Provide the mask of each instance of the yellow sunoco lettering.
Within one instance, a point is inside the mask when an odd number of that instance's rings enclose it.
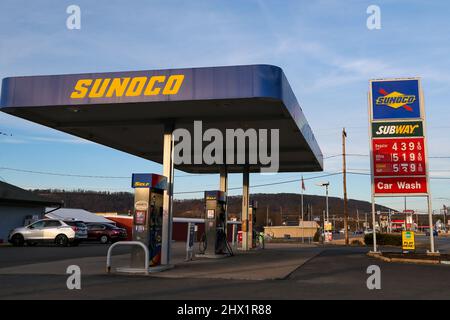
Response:
[[[184,75],[174,75],[170,76],[164,88],[163,93],[165,95],[169,95],[178,93],[179,90],[184,79]]]
[[[141,95],[141,93],[144,87],[147,80],[147,77],[136,77],[132,79],[129,87],[126,93],[126,96],[137,96]]]
[[[162,83],[164,82],[166,77],[164,76],[154,76],[152,77],[151,77],[149,82],[144,93],[144,95],[157,95],[160,93],[161,89],[160,87],[155,87],[155,82]]]
[[[89,79],[82,79],[78,80],[74,88],[74,90],[71,94],[70,97],[74,99],[80,99],[85,97],[88,91],[88,89],[91,84],[93,80]]]
[[[127,86],[130,81],[131,77],[125,77],[123,78],[115,78],[113,79],[109,88],[107,92],[106,97],[111,97],[114,95],[118,97],[124,96],[123,95]]]
[[[76,99],[84,98],[87,96],[90,98],[115,97],[124,97],[122,96],[132,97],[144,95],[148,96],[152,96],[161,94],[166,95],[174,95],[178,93],[184,80],[184,75],[179,74],[167,77],[163,75],[148,77],[143,76],[139,77],[108,78],[86,79],[82,79],[78,80],[70,97]]]
[[[110,81],[109,77],[105,79],[96,79],[90,91],[89,96],[91,98],[98,98],[103,97]]]

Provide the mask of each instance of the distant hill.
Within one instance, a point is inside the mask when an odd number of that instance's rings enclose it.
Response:
[[[94,212],[116,212],[120,214],[126,214],[130,213],[133,207],[134,194],[125,192],[101,192],[82,190],[73,191],[57,190],[32,190],[35,194],[55,200],[64,201],[66,207],[80,208]],[[257,202],[257,221],[261,223],[265,222],[267,218],[271,221],[273,225],[279,225],[283,222],[294,223],[299,220],[301,209],[301,199],[299,194],[288,193],[268,194],[259,193],[251,195],[251,201]],[[186,200],[174,200],[174,216],[183,217],[203,217],[204,211],[203,209],[204,203],[202,199],[190,199]],[[325,208],[325,197],[316,195],[308,195],[304,194],[304,218],[322,218],[322,213]],[[348,202],[349,213],[350,217],[356,217],[358,211],[360,220],[364,220],[365,212],[371,213],[371,202],[350,199]],[[343,199],[329,196],[329,205],[330,217],[343,217]],[[241,196],[232,196],[228,198],[228,211],[230,217],[239,217],[241,210]],[[375,210],[387,211],[389,208],[377,205]]]

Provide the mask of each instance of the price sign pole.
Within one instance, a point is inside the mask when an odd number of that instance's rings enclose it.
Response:
[[[374,252],[377,252],[376,232],[375,201],[376,197],[427,197],[430,234],[430,253],[435,253],[435,247],[432,229],[433,225],[432,218],[431,197],[429,187],[429,183],[425,118],[423,96],[419,78],[407,78],[403,79],[390,79],[370,80],[369,85],[369,93],[368,97],[371,174],[372,212]]]

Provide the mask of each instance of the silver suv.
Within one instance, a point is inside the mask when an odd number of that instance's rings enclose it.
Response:
[[[9,242],[16,246],[23,246],[25,243],[29,245],[34,245],[38,243],[54,243],[59,246],[78,245],[82,240],[87,239],[87,227],[82,221],[69,220],[44,219],[35,222],[27,226],[16,228],[10,232],[8,239]]]

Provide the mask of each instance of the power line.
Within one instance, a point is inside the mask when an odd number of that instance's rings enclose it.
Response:
[[[268,183],[263,184],[251,185],[250,188],[254,188],[261,187],[276,185],[292,183],[301,181],[301,177],[300,179],[295,179],[278,182]],[[336,173],[331,173],[323,175],[305,178],[302,180],[309,180],[338,175],[343,173],[341,172],[334,172]],[[203,190],[199,190],[195,191],[190,191],[174,192],[174,194],[187,194],[200,193],[205,191]],[[228,188],[228,190],[239,190],[243,188],[241,187],[231,187],[233,188]]]
[[[20,169],[5,167],[0,167],[0,170],[5,170],[18,172],[36,174],[47,175],[58,176],[71,177],[90,178],[111,179],[122,179],[126,178],[129,179],[129,177],[113,176],[106,176],[86,175],[73,174],[59,173],[52,172],[36,171]]]
[[[361,154],[355,153],[353,154],[346,154],[347,156],[362,157],[369,157],[369,154]],[[428,158],[435,159],[450,159],[450,156],[428,156]],[[342,156],[342,154],[335,154],[333,155],[324,157],[323,159],[328,159]]]
[[[0,170],[5,170],[18,172],[25,173],[37,174],[46,175],[58,176],[69,177],[88,178],[103,179],[130,179],[130,176],[114,176],[92,175],[85,175],[77,174],[59,173],[53,172],[37,171],[21,169],[6,167],[0,167]],[[198,176],[202,176],[199,174],[196,175],[192,174],[190,175],[184,175],[177,176],[175,177],[179,178]]]
[[[118,176],[83,175],[75,174],[69,174],[50,172],[37,171],[27,170],[5,167],[0,167],[0,170],[6,170],[27,173],[37,174],[58,176],[71,177],[90,178],[103,179],[130,179],[130,177]],[[262,187],[276,185],[287,184],[301,181],[301,177],[297,179],[294,179],[276,182],[260,184],[249,186],[252,188]],[[338,175],[342,174],[341,170],[340,172],[329,173],[327,174],[316,176],[304,178],[305,181],[310,180],[332,176]],[[356,175],[369,176],[372,174],[363,172],[347,171],[347,173],[351,175]],[[188,191],[176,192],[173,194],[191,194],[204,192],[204,190],[198,190],[196,191]],[[430,177],[430,179],[437,180],[450,180],[450,177]],[[187,175],[177,176],[177,178],[199,176],[203,176],[200,174],[195,175]],[[242,187],[234,187],[227,190],[238,190],[242,189]],[[368,171],[368,169],[350,169],[355,170]]]

